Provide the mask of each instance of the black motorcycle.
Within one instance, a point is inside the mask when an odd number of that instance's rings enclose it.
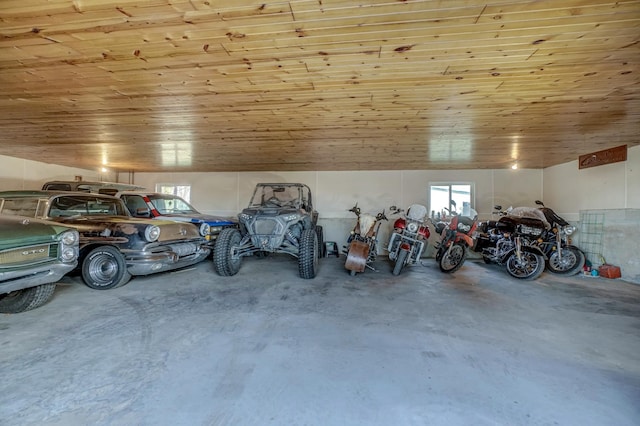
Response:
[[[570,243],[570,236],[576,231],[576,227],[571,225],[564,219],[555,213],[551,208],[544,206],[543,201],[537,200],[534,202],[542,207],[538,208],[544,215],[547,221],[550,225],[550,229],[546,230],[535,243],[539,246],[547,258],[547,268],[552,273],[573,275],[579,272],[583,269],[586,259],[584,252]]]
[[[505,266],[509,274],[517,279],[532,280],[537,278],[544,272],[546,257],[540,248],[531,243],[536,240],[547,230],[548,226],[544,218],[534,214],[530,215],[517,209],[512,209],[507,212],[499,212],[503,216],[497,221],[482,222],[478,227],[473,250],[481,253],[486,263],[496,263]],[[495,206],[497,210],[501,211],[501,206]]]

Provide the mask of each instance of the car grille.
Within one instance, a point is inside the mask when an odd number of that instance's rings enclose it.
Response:
[[[186,240],[200,237],[199,233],[198,228],[190,224],[176,223],[171,224],[164,224],[160,226],[161,229],[159,241],[162,242]]]
[[[270,219],[259,219],[255,221],[254,226],[255,234],[267,235],[272,234],[277,225],[277,221]]]
[[[197,252],[199,249],[199,245],[194,243],[182,243],[178,244],[171,244],[167,246],[180,257],[187,256]]]
[[[4,267],[28,265],[42,263],[52,259],[57,259],[57,244],[43,244],[33,246],[23,247],[7,250],[0,252],[0,266]]]

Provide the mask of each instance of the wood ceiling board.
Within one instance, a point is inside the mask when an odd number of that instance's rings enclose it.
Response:
[[[545,167],[629,141],[629,146],[637,145],[640,108],[638,89],[640,2],[568,1],[515,1],[493,4],[465,0],[393,2],[372,0],[362,7],[351,1],[233,2],[211,1],[50,1],[35,9],[32,4],[7,0],[0,4],[0,89],[0,123],[3,129],[0,151],[45,156],[58,164],[100,166],[102,152],[108,152],[114,168],[125,170],[304,170],[307,166],[317,170],[508,167],[513,159],[509,156],[517,136],[521,167]]]

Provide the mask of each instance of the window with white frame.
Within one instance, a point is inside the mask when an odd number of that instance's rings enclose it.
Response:
[[[451,212],[465,213],[470,208],[474,208],[474,204],[473,183],[431,183],[429,189],[429,201],[431,216],[435,219],[444,219],[451,215]]]
[[[163,184],[156,184],[156,192],[164,194],[169,194],[176,195],[180,197],[189,203],[190,203],[190,192],[191,188],[190,185],[185,185]]]

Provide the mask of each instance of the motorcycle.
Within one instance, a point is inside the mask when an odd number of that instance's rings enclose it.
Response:
[[[375,270],[370,264],[375,261],[377,253],[377,234],[382,220],[388,220],[385,214],[384,210],[375,216],[366,213],[362,215],[360,209],[357,204],[348,211],[355,213],[357,219],[356,224],[351,232],[347,242],[349,248],[345,247],[346,258],[345,267],[349,272],[351,276],[355,276],[359,272],[364,272],[365,268],[369,268]]]
[[[477,227],[479,231],[476,235],[475,243],[473,250],[481,253],[486,263],[496,263],[505,266],[509,274],[517,279],[532,280],[537,278],[544,272],[546,257],[540,248],[532,243],[543,235],[550,227],[543,214],[538,209],[522,208],[511,208],[503,213],[500,206],[494,206],[502,217],[497,221],[484,222]]]
[[[461,213],[451,212],[452,216],[450,222],[438,222],[435,226],[436,232],[441,235],[441,239],[436,246],[437,251],[435,258],[439,265],[441,271],[447,273],[452,273],[458,270],[463,264],[466,258],[468,250],[474,247],[474,242],[473,236],[476,231],[478,224],[477,212],[470,207],[468,210]],[[456,204],[452,202],[453,207]]]
[[[425,206],[418,204],[413,204],[407,210],[405,216],[395,220],[393,227],[394,228],[389,240],[387,248],[389,258],[394,264],[392,272],[396,276],[400,274],[405,265],[412,265],[418,263],[425,248],[430,232],[425,221],[427,210]],[[391,214],[399,214],[403,212],[403,209],[399,209],[395,206],[390,206]]]
[[[550,208],[545,206],[542,201],[536,199],[535,204],[541,206],[539,209],[543,213],[547,221],[551,226],[550,230],[545,231],[541,237],[537,240],[537,244],[547,257],[547,268],[551,273],[574,275],[583,269],[586,259],[584,252],[570,243],[570,236],[576,231],[576,227],[571,225],[565,220],[559,216]]]

